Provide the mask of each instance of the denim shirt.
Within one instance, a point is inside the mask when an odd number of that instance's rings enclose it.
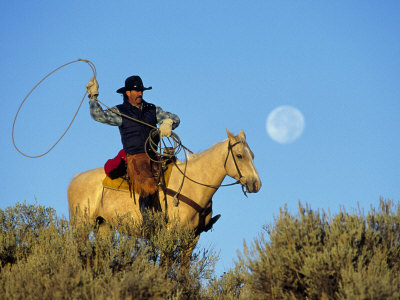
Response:
[[[115,126],[122,126],[122,116],[116,113],[109,109],[104,110],[97,101],[97,96],[94,95],[89,98],[90,112],[92,118],[97,121],[108,125]],[[169,112],[163,111],[161,107],[156,106],[156,113],[157,123],[160,124],[166,119],[170,119],[173,120],[172,129],[174,129],[179,126],[180,121],[179,117],[175,114]],[[118,108],[115,105],[112,109],[119,112]]]

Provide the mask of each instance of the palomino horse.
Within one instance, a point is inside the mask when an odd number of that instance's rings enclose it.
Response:
[[[261,187],[261,182],[253,161],[254,155],[247,144],[245,135],[242,130],[238,136],[233,135],[227,130],[228,139],[215,145],[201,153],[192,155],[186,162],[178,162],[172,169],[168,185],[167,199],[167,205],[160,205],[163,211],[167,209],[168,218],[178,220],[180,226],[195,230],[196,236],[191,247],[186,254],[185,264],[188,266],[192,252],[198,240],[200,234],[209,223],[212,216],[212,197],[227,175],[239,181],[243,189],[250,193],[257,193]],[[102,181],[106,176],[102,167],[77,174],[72,180],[68,189],[68,197],[70,217],[74,217],[77,212],[84,213],[93,223],[100,219],[112,224],[116,217],[129,213],[134,220],[142,220],[142,214],[140,213],[138,201],[134,201],[129,192],[110,190],[108,196],[104,197]],[[174,205],[174,193],[179,190],[182,198],[178,205]],[[163,204],[164,193],[160,191],[159,199]],[[183,173],[186,177],[182,187]],[[136,199],[140,199],[137,194]]]

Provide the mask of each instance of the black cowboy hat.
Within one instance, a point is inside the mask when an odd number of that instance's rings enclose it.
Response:
[[[115,92],[122,94],[126,91],[134,90],[139,91],[149,90],[153,88],[151,87],[144,87],[143,84],[142,79],[138,76],[136,75],[128,77],[125,81],[125,86],[120,88]]]

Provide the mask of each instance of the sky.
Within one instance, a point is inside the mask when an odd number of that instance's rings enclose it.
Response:
[[[0,163],[2,167],[0,209],[25,201],[55,208],[58,215],[69,218],[66,193],[69,182],[75,174],[102,166],[122,148],[118,129],[93,121],[89,114],[88,98],[84,103],[69,131],[49,154],[35,159],[24,157],[15,150],[11,138],[12,126],[19,106],[30,90],[48,73],[62,65],[80,58],[90,60],[96,66],[100,100],[110,106],[121,104],[122,98],[115,91],[124,85],[125,77],[138,74],[142,77],[145,86],[152,86],[153,90],[144,92],[144,99],[180,116],[181,124],[175,131],[185,146],[195,152],[200,152],[227,138],[226,129],[236,134],[243,130],[255,155],[254,161],[262,182],[261,191],[245,198],[239,186],[221,188],[214,196],[214,213],[223,215],[212,231],[202,234],[199,247],[211,248],[221,254],[216,270],[219,275],[232,268],[244,241],[250,243],[261,234],[263,225],[271,224],[285,205],[291,213],[297,214],[299,203],[334,214],[342,208],[350,211],[358,206],[366,212],[372,207],[378,207],[380,197],[398,202],[400,198],[400,117],[400,3],[396,1],[237,1],[185,1],[181,0],[161,1],[10,1],[0,0],[0,89],[2,93],[1,144]],[[15,142],[21,150],[31,155],[37,155],[47,151],[66,129],[86,91],[85,86],[93,75],[87,63],[79,62],[67,66],[44,81],[27,99],[15,124]],[[282,105],[293,106],[303,114],[305,122],[304,134],[292,143],[280,144],[270,138],[266,130],[266,119],[270,112]],[[233,182],[228,177],[224,183]]]

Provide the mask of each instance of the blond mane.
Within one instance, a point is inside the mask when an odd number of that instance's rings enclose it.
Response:
[[[192,153],[186,152],[186,159],[181,161],[179,160],[177,160],[178,165],[179,164],[183,164],[194,160],[200,158],[210,152],[215,150],[215,147],[227,141],[225,139],[224,141],[216,143],[208,149],[201,151],[203,152],[196,153]]]

